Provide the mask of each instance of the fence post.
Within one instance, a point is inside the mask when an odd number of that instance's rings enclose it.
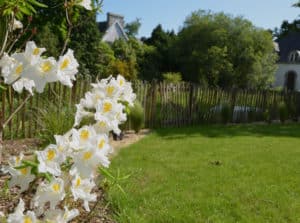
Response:
[[[156,109],[157,105],[156,106],[157,94],[157,82],[158,81],[154,80],[152,82],[152,89],[151,100],[152,98],[151,103],[151,114],[150,118],[151,116],[150,126],[152,127],[156,127],[156,120],[157,122],[156,117],[157,117],[156,113]]]

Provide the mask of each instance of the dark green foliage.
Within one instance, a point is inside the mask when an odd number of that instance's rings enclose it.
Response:
[[[161,25],[158,25],[152,32],[151,37],[143,41],[148,45],[154,47],[148,50],[145,56],[148,61],[145,60],[139,63],[141,69],[140,75],[142,79],[152,80],[150,79],[158,79],[163,80],[162,73],[177,71],[177,65],[174,59],[175,55],[174,53],[173,44],[176,39],[176,36],[173,31],[169,32],[170,31],[164,31]],[[147,72],[149,65],[149,63],[152,64],[151,70],[152,76]]]
[[[133,107],[130,107],[129,121],[132,129],[137,133],[141,130],[144,125],[144,110],[140,102],[136,100]]]
[[[211,86],[230,87],[235,86],[243,88],[264,88],[270,86],[275,70],[276,54],[274,53],[272,37],[270,33],[261,29],[254,27],[249,21],[239,17],[234,17],[221,13],[213,14],[209,12],[201,11],[196,11],[187,18],[182,29],[178,35],[177,41],[175,45],[177,62],[183,75],[183,79],[188,81],[199,82]]]
[[[130,37],[134,37],[139,34],[138,33],[138,32],[141,26],[141,22],[139,21],[142,19],[137,18],[137,19],[131,22],[126,24],[125,26],[125,30],[126,34]]]
[[[288,110],[287,106],[285,102],[280,102],[278,105],[279,117],[281,122],[284,123],[288,118]]]
[[[221,120],[223,124],[226,124],[231,121],[232,115],[232,106],[229,104],[231,103],[225,102],[223,104],[222,102],[221,109]]]
[[[79,65],[79,70],[82,74],[87,75],[96,76],[101,74],[101,68],[99,64],[101,54],[99,45],[101,40],[100,33],[96,21],[96,16],[94,12],[89,12],[85,11],[80,14],[81,21],[73,30],[71,36],[71,41],[69,47],[74,50],[75,56],[79,62],[80,66]]]

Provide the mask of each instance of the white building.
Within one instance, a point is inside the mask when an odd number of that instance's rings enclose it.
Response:
[[[279,53],[278,70],[276,71],[275,78],[274,87],[282,87],[283,89],[290,90],[300,91],[300,33],[292,33],[278,40],[276,44],[275,49],[277,49]]]

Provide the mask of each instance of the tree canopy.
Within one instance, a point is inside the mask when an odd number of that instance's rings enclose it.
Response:
[[[213,13],[200,10],[192,13],[186,20],[183,27],[179,33],[176,42],[174,46],[176,50],[176,61],[183,76],[184,80],[202,83],[212,86],[229,87],[233,86],[245,88],[246,87],[266,87],[271,85],[276,67],[275,63],[277,58],[273,45],[272,36],[268,31],[254,27],[251,22],[241,17],[235,17],[222,13]]]

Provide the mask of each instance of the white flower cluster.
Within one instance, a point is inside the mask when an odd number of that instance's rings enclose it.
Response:
[[[54,82],[58,81],[67,86],[72,87],[72,81],[75,80],[75,76],[78,71],[77,69],[79,65],[76,59],[74,58],[73,51],[69,49],[66,54],[60,57],[57,62],[54,57],[48,57],[48,58],[41,56],[46,50],[45,48],[38,48],[33,41],[29,41],[26,45],[25,51],[20,53],[14,53],[10,56],[5,53],[0,61],[1,73],[3,77],[6,84],[12,84],[13,88],[18,92],[22,92],[24,88],[32,94],[33,94],[33,87],[39,93],[43,92],[46,83]]]
[[[92,119],[92,124],[72,129],[64,135],[55,135],[56,143],[48,146],[42,151],[36,151],[36,164],[32,161],[24,161],[22,153],[19,157],[12,157],[7,168],[3,169],[11,175],[9,186],[19,186],[22,192],[27,190],[31,182],[36,179],[32,172],[35,167],[39,175],[51,176],[47,181],[44,177],[42,182],[38,185],[37,190],[31,204],[33,211],[28,211],[24,216],[24,203],[21,199],[15,213],[8,216],[8,223],[30,222],[38,222],[39,217],[43,216],[43,222],[68,222],[79,214],[78,210],[74,209],[70,211],[65,206],[65,211],[56,208],[65,199],[66,194],[70,194],[74,200],[81,200],[85,210],[90,212],[89,202],[96,201],[97,195],[91,192],[95,185],[95,179],[97,176],[97,169],[99,166],[108,167],[110,163],[108,156],[112,150],[109,144],[109,131],[120,133],[119,125],[126,120],[125,105],[132,105],[136,97],[129,82],[128,82],[120,75],[116,78],[110,77],[92,85],[92,90],[86,93],[84,97],[77,106],[76,119],[74,126],[80,126],[82,118]],[[51,208],[46,208],[49,202]],[[69,164],[69,168],[61,168],[68,166]]]

